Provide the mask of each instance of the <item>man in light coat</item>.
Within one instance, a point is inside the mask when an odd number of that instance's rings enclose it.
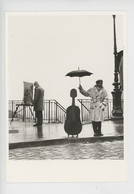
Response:
[[[42,89],[37,81],[35,81],[34,84],[35,89],[33,103],[34,107],[35,115],[37,119],[37,123],[34,125],[32,126],[42,126],[43,119],[43,115],[42,112],[44,109],[44,90]]]
[[[86,91],[83,89],[81,85],[79,85],[79,89],[80,93],[88,97],[88,95],[91,99],[90,110],[92,123],[94,134],[94,136],[102,136],[103,134],[101,132],[101,123],[104,119],[104,110],[107,104],[108,96],[107,91],[104,89],[103,84],[103,80],[97,80],[95,86]]]

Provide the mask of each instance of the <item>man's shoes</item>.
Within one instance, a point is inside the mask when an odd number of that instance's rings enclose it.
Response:
[[[96,134],[93,135],[96,136],[103,136],[102,132],[101,134],[96,133]]]
[[[94,136],[98,136],[97,132],[95,135],[94,133]]]
[[[37,124],[32,125],[35,126],[39,127],[37,126],[41,127],[43,125],[39,124],[41,125]]]
[[[103,136],[102,132],[101,134],[98,134],[98,136]]]
[[[35,126],[39,126],[36,124],[32,125]]]

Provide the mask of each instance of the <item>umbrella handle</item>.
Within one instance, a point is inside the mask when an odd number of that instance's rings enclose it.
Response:
[[[81,81],[79,76],[79,85],[81,85]],[[79,66],[78,68],[78,72],[80,70]]]
[[[79,76],[79,85],[81,85],[81,81]]]

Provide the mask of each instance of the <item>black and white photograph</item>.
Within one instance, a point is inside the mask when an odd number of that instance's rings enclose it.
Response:
[[[76,169],[78,165],[88,167],[82,172],[81,167],[79,168],[80,176],[73,174],[73,181],[120,181],[126,180],[127,174],[126,169],[127,151],[125,119],[126,114],[125,109],[126,92],[125,71],[127,66],[126,57],[127,53],[126,44],[126,11],[49,11],[45,12],[6,12],[6,47],[7,113],[7,137],[6,141],[7,147],[7,180],[13,182],[30,181],[28,180],[47,182],[70,181],[71,169]],[[63,168],[69,164],[66,175],[62,177],[56,178],[56,175],[50,175],[49,169],[62,173]],[[32,173],[32,165],[38,176],[31,177],[27,174],[25,179],[23,172],[29,167]],[[43,168],[45,168],[45,175],[39,175]],[[40,164],[41,170],[35,169]],[[98,170],[101,176],[96,176]],[[104,180],[102,177],[105,170]],[[108,170],[111,170],[111,175]]]

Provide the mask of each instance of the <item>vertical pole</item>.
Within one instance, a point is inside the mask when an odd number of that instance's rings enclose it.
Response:
[[[118,81],[118,57],[117,59],[118,55],[117,51],[116,36],[116,28],[115,21],[116,15],[113,15],[113,20],[114,36],[114,81],[113,85],[114,87],[114,91],[112,92],[113,98],[113,103],[112,118],[114,120],[121,119],[123,118],[122,115],[123,114],[121,106],[121,92],[119,87],[120,83]]]
[[[115,87],[115,89],[118,89],[118,87],[120,84],[118,82],[118,74],[117,65],[118,67],[117,59],[118,55],[117,50],[116,37],[116,33],[115,18],[117,16],[113,15],[113,19],[114,31],[114,65],[115,63],[114,68],[114,84],[113,84]]]

